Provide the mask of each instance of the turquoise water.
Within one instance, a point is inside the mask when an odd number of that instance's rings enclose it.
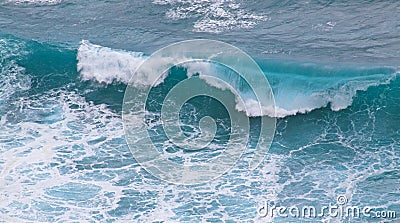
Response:
[[[268,222],[257,215],[257,209],[266,200],[282,206],[328,205],[336,202],[338,195],[345,195],[352,205],[378,207],[400,213],[400,129],[400,81],[398,74],[400,25],[397,10],[400,6],[397,1],[355,1],[351,3],[339,1],[272,1],[268,2],[218,1],[51,1],[15,1],[0,2],[0,220],[7,222]],[[276,102],[277,127],[274,140],[265,161],[255,171],[249,171],[246,166],[247,154],[226,174],[212,182],[195,186],[178,186],[165,183],[146,172],[134,159],[125,141],[121,112],[124,93],[132,71],[149,55],[161,47],[174,42],[192,38],[208,38],[224,41],[243,49],[256,59],[271,84]],[[218,118],[218,137],[214,142],[222,147],[229,133],[228,116],[217,102],[200,97],[193,100],[183,108],[181,116],[188,133],[196,133],[200,117],[208,115]],[[175,67],[161,86],[155,89],[153,105],[156,110],[161,104],[162,98],[176,81],[187,78],[188,68]],[[327,217],[312,219],[289,219],[275,216],[272,222],[348,222],[349,219],[331,219]],[[204,150],[193,158],[201,160],[214,155],[213,150]],[[252,137],[257,137],[258,118],[251,118],[253,126]],[[383,219],[350,219],[350,222],[379,222]],[[167,154],[177,154],[175,147],[160,147]],[[155,137],[161,145],[165,145],[165,137]],[[229,77],[244,91],[246,86]],[[231,75],[216,68],[212,71],[224,75]],[[386,219],[394,223],[399,219]]]

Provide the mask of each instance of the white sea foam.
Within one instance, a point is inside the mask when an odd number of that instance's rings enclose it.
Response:
[[[162,5],[170,5],[171,7],[166,14],[167,17],[176,20],[192,18],[197,18],[193,25],[193,30],[197,32],[203,32],[218,33],[232,29],[245,28],[251,28],[258,24],[261,21],[269,20],[267,16],[255,14],[242,9],[241,3],[239,3],[235,0],[169,0],[154,0],[152,3]]]
[[[20,4],[39,5],[55,5],[59,4],[64,0],[7,0],[7,2],[17,4],[17,5]]]
[[[0,205],[2,212],[0,219],[8,219],[13,222],[24,221],[36,221],[41,222],[81,220],[79,221],[89,221],[92,217],[90,205],[102,200],[104,206],[100,210],[100,214],[107,215],[106,210],[114,209],[122,193],[121,189],[106,181],[92,180],[83,180],[84,176],[75,170],[76,161],[95,154],[97,145],[91,145],[91,141],[103,136],[106,141],[112,140],[114,135],[122,135],[122,128],[118,120],[113,113],[102,105],[94,105],[87,102],[81,97],[73,93],[60,91],[47,93],[36,99],[22,98],[13,102],[14,108],[22,108],[10,111],[5,115],[16,118],[7,120],[0,127]],[[74,192],[74,188],[69,188],[70,183],[92,193],[92,197]],[[77,205],[80,196],[87,196],[86,204]],[[110,193],[115,195],[115,199],[104,197],[104,193]],[[72,110],[70,106],[77,106]],[[57,192],[59,187],[61,191]]]
[[[24,44],[18,41],[10,41],[6,39],[0,39],[0,112],[2,111],[2,107],[6,105],[8,99],[17,92],[27,90],[30,88],[31,81],[30,77],[25,72],[25,68],[19,65],[18,64],[15,59],[16,57],[24,55],[27,53],[24,49]]]
[[[161,220],[172,222],[180,222],[188,219],[179,210],[191,203],[193,208],[214,207],[205,217],[212,219],[216,213],[224,216],[221,218],[240,220],[246,213],[241,214],[237,217],[232,216],[232,211],[226,210],[217,201],[225,202],[224,198],[244,200],[252,206],[257,196],[250,197],[238,191],[243,185],[229,179],[245,179],[248,189],[252,183],[259,183],[260,175],[265,180],[259,186],[269,191],[269,197],[275,198],[280,190],[275,182],[279,179],[278,172],[279,157],[274,156],[272,161],[250,176],[245,169],[207,184],[197,186],[196,189],[165,184],[146,173],[133,159],[125,143],[121,117],[102,104],[95,105],[76,93],[62,90],[55,90],[46,93],[37,98],[25,98],[21,101],[15,101],[15,107],[22,107],[22,110],[10,111],[10,115],[19,115],[18,124],[6,119],[0,127],[0,218],[11,222],[98,221],[109,220],[118,222],[135,220],[142,222]],[[137,206],[131,205],[140,199]],[[24,106],[17,106],[20,102]],[[198,201],[192,204],[194,199]]]

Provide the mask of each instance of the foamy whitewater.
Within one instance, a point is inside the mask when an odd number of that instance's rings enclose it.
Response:
[[[398,218],[390,219],[367,218],[339,219],[326,216],[308,219],[278,217],[260,217],[256,210],[267,200],[278,206],[322,206],[336,203],[338,195],[344,195],[352,206],[370,206],[400,212],[400,85],[399,72],[400,44],[399,3],[392,1],[323,2],[301,1],[248,1],[225,0],[81,1],[9,0],[0,2],[0,222],[399,222]],[[148,110],[159,108],[168,92],[176,83],[196,75],[210,86],[235,94],[236,110],[247,113],[252,125],[248,146],[255,147],[260,116],[273,116],[278,119],[274,140],[266,158],[256,170],[250,171],[247,166],[253,152],[247,151],[232,169],[221,177],[208,183],[192,186],[178,186],[167,183],[152,176],[137,163],[126,143],[121,113],[124,93],[128,83],[138,87],[154,85]],[[206,38],[227,42],[243,50],[255,59],[272,87],[277,108],[256,109],[256,103],[249,87],[237,74],[218,65],[204,62],[182,64],[171,69],[155,83],[148,83],[149,75],[155,75],[151,68],[135,76],[136,69],[155,51],[175,42],[195,38]],[[229,115],[217,101],[199,97],[182,106],[180,117],[188,138],[199,136],[199,120],[207,115],[216,119],[217,139],[204,150],[189,153],[179,150],[162,135],[159,113],[151,111],[146,115],[156,144],[164,155],[177,162],[199,162],[218,155],[230,133]],[[209,76],[226,80],[231,86],[216,81]],[[161,58],[172,63],[175,58]]]

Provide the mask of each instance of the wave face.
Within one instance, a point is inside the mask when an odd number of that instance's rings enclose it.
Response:
[[[50,44],[22,39],[7,35],[0,35],[0,199],[0,218],[8,222],[28,221],[47,222],[79,221],[94,222],[161,222],[216,222],[220,220],[236,222],[260,221],[256,208],[266,200],[278,202],[282,205],[327,205],[335,201],[338,194],[344,194],[353,205],[387,207],[392,210],[399,210],[398,201],[400,146],[399,126],[400,122],[400,82],[396,66],[349,65],[258,59],[259,64],[270,81],[276,98],[278,122],[275,138],[267,158],[259,168],[250,173],[246,168],[252,153],[247,151],[231,172],[208,184],[187,187],[166,184],[148,174],[133,158],[125,141],[121,112],[124,90],[134,71],[146,57],[144,53],[113,49],[82,40],[78,47]],[[200,98],[184,107],[181,118],[192,137],[199,133],[198,121],[206,114],[218,117],[218,125],[221,136],[214,147],[201,153],[189,154],[178,151],[161,137],[158,142],[165,154],[179,161],[192,157],[192,162],[214,156],[226,138],[226,114],[211,101]],[[191,75],[214,74],[230,81],[245,99],[251,99],[248,88],[235,74],[205,63],[197,63],[174,68],[156,87],[153,107],[161,106],[162,97],[175,81]],[[148,114],[156,134],[159,126],[157,114]],[[224,87],[204,78],[206,83],[217,88]],[[288,222],[286,218],[275,218],[274,222]],[[144,84],[145,79],[137,78],[132,80]],[[257,117],[251,117],[252,122],[257,126]],[[324,218],[318,222],[330,222]],[[216,109],[200,109],[204,107]]]

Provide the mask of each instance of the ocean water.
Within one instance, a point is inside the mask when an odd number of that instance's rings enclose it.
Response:
[[[345,196],[349,204],[361,207],[369,206],[400,213],[400,49],[400,1],[315,1],[157,0],[153,1],[0,0],[0,222],[369,222],[399,222],[399,218],[334,218],[327,216],[311,218],[260,217],[257,211],[266,200],[278,206],[321,206],[336,203],[338,196]],[[186,186],[167,183],[151,175],[135,160],[126,142],[122,116],[122,107],[125,90],[134,70],[155,51],[175,42],[196,38],[205,38],[227,42],[243,50],[255,59],[268,79],[275,97],[276,130],[272,144],[264,161],[254,170],[247,169],[247,152],[232,169],[217,179],[200,185]],[[216,101],[200,97],[184,105],[180,116],[190,137],[198,134],[200,118],[209,115],[217,119],[217,137],[212,148],[193,153],[180,154],[164,137],[157,135],[158,119],[154,115],[155,137],[164,154],[177,157],[177,163],[190,156],[193,163],[216,155],[229,136],[229,117]],[[235,83],[237,88],[245,93],[247,86],[220,67],[195,66],[178,66],[171,69],[163,84],[155,88],[151,109],[158,109],[162,103],[162,98],[177,80],[182,80],[196,71],[218,73]],[[250,138],[257,137],[258,117],[249,117],[255,130],[250,131]]]

